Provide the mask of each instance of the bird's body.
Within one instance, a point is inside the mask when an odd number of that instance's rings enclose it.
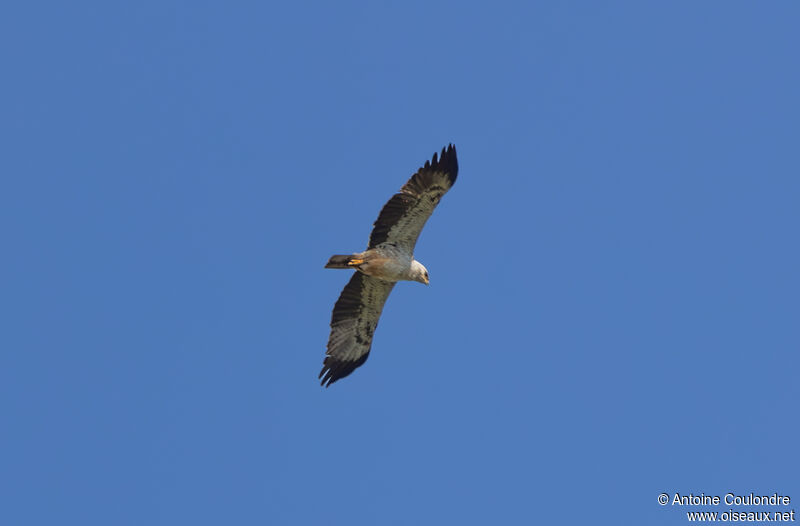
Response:
[[[367,275],[391,282],[404,281],[418,281],[427,284],[427,270],[408,253],[391,244],[386,244],[349,256],[332,256],[325,268],[348,268],[355,269]]]
[[[427,285],[429,281],[427,269],[414,258],[414,247],[424,225],[443,196],[455,182],[458,170],[455,146],[451,145],[443,150],[439,159],[436,155],[413,175],[409,181],[386,203],[374,225],[367,250],[349,255],[333,255],[325,268],[356,269],[355,273],[342,292],[334,307],[326,356],[320,376],[323,385],[327,386],[350,373],[365,362],[371,349],[373,335],[386,300],[397,281],[416,281]]]

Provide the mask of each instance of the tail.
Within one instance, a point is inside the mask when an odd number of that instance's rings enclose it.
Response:
[[[352,255],[332,255],[325,267],[325,268],[340,269],[345,269],[352,268],[351,262],[356,258]]]

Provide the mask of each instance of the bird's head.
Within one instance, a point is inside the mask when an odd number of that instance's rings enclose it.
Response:
[[[412,280],[428,285],[429,283],[429,275],[427,269],[420,263],[415,260],[412,263]]]

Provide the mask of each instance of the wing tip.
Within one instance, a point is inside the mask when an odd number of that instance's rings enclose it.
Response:
[[[441,154],[434,153],[431,162],[426,161],[424,168],[447,173],[449,179],[451,184],[455,182],[458,172],[458,165],[456,147],[453,143],[449,143],[447,147],[442,148]]]
[[[331,356],[326,356],[322,368],[317,378],[321,380],[320,386],[327,388],[332,384],[339,380],[348,376],[359,367],[365,363],[369,355],[369,351],[354,361],[337,360]]]

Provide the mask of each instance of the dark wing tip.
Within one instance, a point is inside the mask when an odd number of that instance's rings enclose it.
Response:
[[[326,356],[323,363],[323,367],[318,376],[321,381],[321,386],[328,387],[333,383],[351,374],[356,369],[365,363],[369,355],[369,351],[356,360],[352,361],[339,360],[331,356]]]
[[[426,162],[425,167],[437,171],[447,173],[451,185],[455,182],[458,172],[458,164],[455,144],[450,143],[447,147],[443,148],[437,160],[437,155],[435,152],[430,163]]]

